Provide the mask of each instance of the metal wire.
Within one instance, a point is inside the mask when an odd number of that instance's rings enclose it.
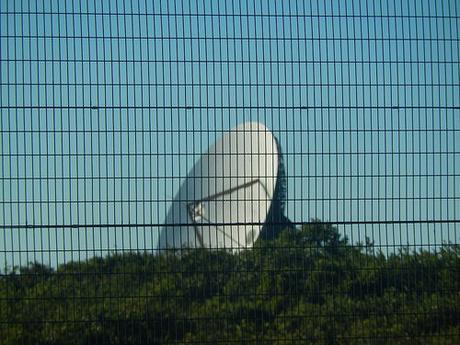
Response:
[[[0,3],[0,344],[12,344],[289,343],[336,344],[375,343],[460,344],[460,150],[460,9],[458,1],[353,0],[348,2],[311,0],[264,1],[256,0],[69,0],[65,1],[15,0]],[[235,186],[253,180],[277,178],[279,171],[270,171],[267,160],[256,153],[244,164],[245,177],[214,167],[207,176],[217,176],[217,183],[203,174],[185,178],[211,146],[239,124],[256,121],[271,130],[282,153],[285,189],[278,215],[268,212],[265,220],[253,219],[263,202],[271,201],[268,189],[247,194],[233,193]],[[206,224],[192,224],[196,232],[203,227],[216,228],[232,241],[229,248],[194,238],[181,248],[161,247],[161,234],[189,227],[190,222],[167,218],[177,204],[196,205],[212,189],[223,209],[231,207],[234,220],[200,213]],[[234,228],[267,230],[251,248],[242,248],[247,238],[232,238]],[[190,199],[179,194],[184,181],[191,181],[190,193],[201,196]],[[243,128],[244,150],[256,150],[244,134],[262,135]],[[257,161],[265,173],[258,177],[251,163]],[[244,157],[244,151],[226,153],[225,157]],[[233,195],[220,196],[226,188]],[[243,205],[253,205],[250,212]]]

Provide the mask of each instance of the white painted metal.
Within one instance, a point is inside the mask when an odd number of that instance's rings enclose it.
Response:
[[[211,249],[225,249],[235,252],[252,247],[262,228],[270,208],[276,184],[279,160],[277,144],[273,135],[264,125],[254,122],[242,124],[224,135],[202,156],[189,173],[177,194],[171,206],[159,238],[159,248],[194,248],[203,247]]]

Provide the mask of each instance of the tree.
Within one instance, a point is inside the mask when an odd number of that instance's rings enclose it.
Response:
[[[224,251],[191,250],[180,255],[173,254],[156,256],[146,254],[126,253],[61,265],[55,270],[35,262],[10,272],[0,278],[0,344],[34,343],[39,344],[150,344],[180,342],[217,343],[229,340],[247,343],[282,343],[289,339],[298,342],[316,344],[386,343],[405,344],[456,344],[460,342],[460,252],[456,245],[445,245],[437,252],[402,252],[386,255],[365,249],[373,244],[353,246],[333,225],[314,220],[298,229],[288,227],[271,239],[260,238],[253,249],[234,255]]]

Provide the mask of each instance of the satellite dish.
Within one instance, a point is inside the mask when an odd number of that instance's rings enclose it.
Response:
[[[261,233],[266,238],[276,235],[280,224],[287,220],[284,216],[285,181],[284,166],[279,146],[277,140],[264,125],[254,122],[248,122],[240,125],[224,135],[202,156],[189,173],[175,197],[166,218],[164,227],[161,231],[159,239],[159,249],[176,248],[174,249],[190,248],[225,249],[235,253],[243,249],[251,248]]]

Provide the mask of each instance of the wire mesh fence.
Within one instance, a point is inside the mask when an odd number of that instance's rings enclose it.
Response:
[[[0,2],[0,179],[0,344],[155,344],[159,343],[376,344],[458,344],[460,340],[460,151],[460,21],[458,1],[355,0],[351,1],[151,0],[14,0]]]

